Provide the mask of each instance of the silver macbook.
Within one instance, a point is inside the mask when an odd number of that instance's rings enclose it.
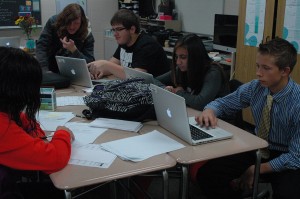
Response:
[[[182,139],[188,143],[194,145],[226,139],[231,138],[233,135],[229,132],[217,127],[213,129],[214,128],[202,128],[196,124],[194,117],[188,117],[187,114],[185,99],[182,97],[166,90],[155,85],[151,84],[151,90],[155,109],[157,120],[160,126],[161,126],[178,137]]]
[[[124,67],[124,71],[126,76],[126,79],[131,78],[139,77],[144,79],[145,81],[145,83],[153,83],[153,75],[149,73],[144,72],[137,70],[136,70],[133,68],[128,67]]]
[[[12,47],[16,48],[20,48],[20,36],[14,36],[12,37],[0,37],[0,46]]]
[[[88,72],[87,64],[85,59],[73,58],[70,57],[56,56],[56,59],[59,70],[61,75],[62,75],[69,78],[71,84],[92,88],[93,86],[89,71]]]

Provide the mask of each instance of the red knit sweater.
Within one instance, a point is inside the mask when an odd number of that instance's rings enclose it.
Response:
[[[64,130],[60,130],[56,131],[50,142],[46,142],[39,137],[46,135],[39,125],[36,131],[38,136],[28,134],[13,121],[9,119],[8,115],[6,113],[0,112],[0,164],[12,168],[22,170],[36,170],[43,171],[49,174],[57,171],[65,167],[69,160],[71,153],[71,138],[69,133]],[[21,118],[24,127],[28,126],[29,123],[24,114],[22,113]]]

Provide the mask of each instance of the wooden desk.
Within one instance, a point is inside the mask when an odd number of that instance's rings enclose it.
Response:
[[[233,133],[233,138],[195,146],[190,145],[159,126],[156,121],[146,122],[139,133],[142,134],[149,132],[155,129],[162,133],[163,133],[185,145],[186,147],[169,153],[156,156],[138,163],[134,163],[122,160],[117,158],[111,166],[107,169],[103,169],[73,165],[68,165],[61,171],[51,174],[50,176],[54,184],[57,188],[65,190],[70,193],[71,190],[80,187],[97,184],[128,177],[169,168],[175,166],[176,162],[182,165],[183,178],[182,179],[182,198],[187,198],[188,182],[188,165],[194,163],[202,161],[235,154],[267,147],[267,142],[245,131],[223,121],[219,119],[218,126]],[[110,129],[96,140],[95,143],[101,143],[113,140],[137,135],[135,133]],[[71,107],[59,107],[57,111],[64,111],[71,110],[76,112],[76,115],[86,107],[82,106],[73,106]],[[65,95],[72,95],[80,93],[80,87],[74,87],[73,90],[57,92],[58,96]],[[189,116],[195,116],[201,112],[188,108],[188,112]],[[257,169],[260,162],[260,156],[258,153],[256,167]],[[259,170],[256,169],[256,174],[258,178]],[[167,192],[163,194],[167,198]]]
[[[72,198],[71,190],[81,187],[98,184],[115,180],[129,177],[150,172],[164,170],[172,167],[176,165],[176,160],[167,154],[160,154],[162,155],[155,156],[143,161],[136,163],[124,161],[117,157],[116,159],[110,167],[106,169],[73,165],[68,165],[63,169],[50,175],[50,177],[54,185],[59,189],[65,190],[66,198]],[[110,129],[97,138],[94,143],[102,143],[114,140],[139,135],[136,133],[111,129]],[[57,91],[57,96],[62,96],[83,95],[85,94],[81,91],[81,87],[73,87],[71,88]],[[66,106],[64,107],[58,107],[56,111],[72,111],[73,113],[80,114],[83,109],[88,108],[85,106]],[[167,172],[164,172],[164,175],[163,175],[165,183],[164,190],[164,198],[167,198],[168,192],[168,179]],[[85,119],[79,118],[75,118],[71,121],[86,121]],[[143,132],[147,131],[147,132],[151,131],[148,127],[144,128],[143,126],[142,130]]]
[[[116,159],[110,167],[106,169],[73,165],[68,165],[62,170],[52,174],[50,176],[54,184],[57,188],[67,190],[105,182],[128,177],[145,173],[166,169],[172,167],[176,165],[175,159],[171,157],[167,154],[162,154],[137,163],[128,161],[124,161],[117,157]],[[137,136],[138,134],[131,132],[122,131],[109,129],[105,133],[98,137],[94,143],[101,143],[123,138],[134,136]]]
[[[193,163],[199,162],[216,158],[235,154],[267,147],[268,143],[264,140],[252,134],[221,120],[218,120],[218,126],[232,133],[233,137],[230,139],[203,144],[192,146],[160,127],[154,127],[159,131],[165,134],[181,143],[187,147],[168,153],[168,154],[175,158],[177,162],[182,165],[182,170],[183,174],[182,181],[182,198],[188,198],[188,166]],[[257,153],[256,167],[255,176],[255,181],[257,181],[259,175],[260,155],[261,154]],[[190,117],[198,115],[200,112],[190,108],[187,108],[187,112]],[[254,187],[253,196],[255,199],[257,191],[257,187]],[[151,124],[155,126],[157,124],[153,123]]]
[[[201,144],[196,146],[192,146],[184,142],[185,148],[168,153],[173,157],[176,158],[177,162],[183,164],[190,164],[202,161],[216,158],[254,150],[267,147],[268,143],[264,140],[250,133],[232,125],[219,119],[218,122],[218,126],[223,129],[232,133],[233,135],[232,139],[227,139],[222,141],[218,141],[205,144]],[[188,116],[196,116],[201,112],[188,108]]]

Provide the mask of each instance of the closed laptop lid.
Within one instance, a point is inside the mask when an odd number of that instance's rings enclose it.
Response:
[[[152,96],[156,114],[157,120],[160,126],[161,126],[180,138],[189,143],[192,144],[192,142],[189,125],[185,102],[185,99],[171,92],[159,87],[155,85],[151,84],[151,88]]]
[[[16,48],[20,48],[20,37],[18,36],[15,36],[11,37],[0,37],[0,46],[12,47]]]
[[[232,133],[228,132],[223,129],[217,127],[215,128],[207,128],[203,127],[203,128],[196,124],[194,117],[188,117],[186,107],[185,99],[182,97],[169,91],[152,84],[151,85],[151,90],[156,114],[158,123],[164,128],[183,140],[192,145],[216,141],[230,138],[233,136]],[[197,140],[193,140],[190,128],[190,125],[192,125],[196,128],[205,133],[209,135],[209,137],[204,137]]]
[[[91,88],[93,87],[89,71],[88,72],[87,64],[85,59],[73,58],[70,57],[56,56],[56,59],[59,70],[61,75],[62,75],[69,78],[71,84],[82,86]]]
[[[124,67],[124,71],[126,76],[126,79],[131,78],[138,78],[136,77],[143,78],[145,81],[145,83],[153,83],[153,76],[152,74],[137,70],[133,68],[128,67]]]

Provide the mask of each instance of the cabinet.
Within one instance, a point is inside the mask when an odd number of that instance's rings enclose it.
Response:
[[[229,53],[225,52],[227,53],[221,53],[217,56],[221,57],[221,61],[218,62],[223,66],[223,67],[226,74],[227,76],[228,74],[228,79],[231,80],[233,78],[235,70],[236,53],[234,52]]]
[[[118,45],[114,37],[106,36],[104,38],[104,59],[106,60],[110,60],[115,52],[118,46]]]
[[[244,34],[245,26],[246,8],[247,0],[241,0],[239,4],[239,16],[238,29],[237,48],[236,59],[235,78],[245,83],[252,80],[252,79],[256,79],[256,59],[257,47],[253,47],[244,45]],[[264,34],[263,41],[274,38],[275,36],[282,37],[283,31],[284,18],[285,10],[285,6],[286,0],[266,0],[265,17],[264,30]],[[294,80],[298,83],[300,83],[300,57],[298,53],[298,61],[291,75]],[[243,117],[245,121],[254,124],[253,118],[249,109],[246,109],[243,113]]]

